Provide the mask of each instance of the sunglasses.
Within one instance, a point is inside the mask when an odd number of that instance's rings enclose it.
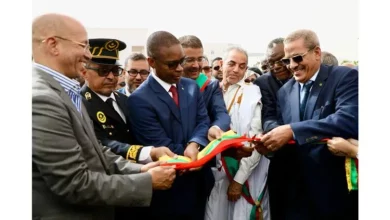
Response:
[[[122,68],[118,66],[108,67],[93,68],[88,66],[87,66],[84,68],[96,71],[100,77],[107,77],[111,72],[116,77],[121,75],[123,70]]]
[[[141,77],[147,77],[149,75],[150,71],[146,70],[142,69],[144,70],[139,70],[139,71],[135,69],[131,69],[129,70],[125,70],[130,76],[134,77],[138,75],[139,73]]]
[[[220,66],[215,66],[214,65],[213,70],[218,71],[220,70]]]
[[[203,69],[201,70],[206,71],[210,71],[211,67],[212,66],[205,66],[201,68]]]
[[[184,57],[179,60],[165,62],[155,58],[152,58],[167,66],[171,70],[175,70],[178,66],[179,65],[183,67],[183,66],[185,63],[185,61],[186,57]]]
[[[306,52],[303,54],[294,56],[290,58],[287,58],[281,59],[281,62],[285,65],[290,65],[292,59],[295,63],[297,63],[298,64],[303,61],[303,57],[312,50],[315,48],[311,48],[313,49],[310,49]]]

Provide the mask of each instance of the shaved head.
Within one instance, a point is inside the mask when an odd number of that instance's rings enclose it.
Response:
[[[173,46],[174,45],[180,44],[180,41],[172,34],[168,32],[164,31],[158,31],[153,33],[148,37],[147,42],[147,54],[150,58],[151,57],[161,56],[160,52],[160,48],[165,47],[169,48]]]
[[[88,38],[87,33],[84,27],[80,22],[73,18],[65,15],[52,13],[50,14],[45,14],[35,18],[32,24],[32,47],[33,57],[35,62],[41,64],[59,72],[71,78],[77,78],[78,76],[77,72],[80,68],[79,65],[89,60],[91,55],[88,50],[86,50],[88,43]]]
[[[78,21],[71,17],[65,15],[57,14],[46,14],[38,17],[33,21],[32,28],[32,33],[33,43],[38,41],[42,41],[48,37],[55,36],[63,36],[67,34],[72,34],[68,32],[75,28],[75,26],[81,28],[85,30],[82,24]]]

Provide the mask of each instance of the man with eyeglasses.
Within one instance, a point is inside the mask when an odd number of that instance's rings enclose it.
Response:
[[[79,93],[79,83],[75,80],[83,67],[91,58],[88,41],[87,32],[80,22],[68,16],[57,14],[45,14],[34,19],[32,26],[32,48],[34,60],[32,71],[32,219],[114,219],[114,206],[149,206],[152,199],[153,190],[170,188],[175,177],[175,170],[171,167],[160,167],[158,162],[142,165],[131,163],[120,156],[113,153],[106,146],[102,146],[96,137],[89,117]],[[105,116],[101,114],[96,114],[100,121],[106,120]],[[108,44],[109,49],[116,45]]]
[[[292,77],[292,74],[288,68],[280,61],[284,56],[284,49],[283,38],[277,38],[273,40],[268,44],[266,55],[267,59],[266,64],[269,71],[255,80],[253,83],[259,86],[261,91],[262,97],[262,102],[264,106],[262,109],[262,125],[265,133],[271,130],[277,125],[276,118],[277,115],[276,110],[277,107],[276,104],[277,91]]]
[[[132,53],[127,59],[126,57],[124,68],[125,80],[126,86],[118,90],[118,91],[127,96],[130,96],[135,90],[137,88],[146,80],[149,75],[150,71],[150,69],[146,56],[141,53]]]
[[[220,138],[223,132],[226,132],[229,128],[230,122],[230,118],[227,112],[225,104],[223,98],[222,91],[219,86],[219,81],[215,80],[210,80],[205,74],[201,72],[203,63],[205,59],[203,55],[203,47],[202,43],[199,38],[193,35],[188,35],[178,38],[183,48],[184,53],[186,57],[184,61],[183,70],[183,75],[184,77],[192,79],[196,81],[200,89],[210,118],[211,126],[208,132],[208,137],[210,141]]]
[[[127,97],[121,93],[115,92],[116,85],[118,80],[118,76],[122,75],[123,70],[117,60],[119,51],[124,50],[126,46],[124,42],[114,39],[90,39],[92,57],[91,61],[86,64],[85,69],[82,74],[86,81],[86,85],[81,90],[81,94],[83,98],[83,102],[86,107],[92,121],[94,125],[94,129],[97,137],[104,145],[110,148],[115,153],[133,162],[142,163],[146,163],[156,161],[163,155],[174,156],[174,154],[166,147],[155,148],[150,146],[146,147],[135,145],[135,139],[132,134],[129,122],[126,104]]]
[[[340,137],[358,139],[358,72],[351,68],[336,66],[329,66],[321,64],[321,51],[319,39],[312,30],[298,30],[289,34],[284,41],[284,47],[285,55],[282,61],[293,73],[293,79],[289,80],[278,92],[277,100],[279,108],[278,125],[262,137],[263,146],[257,148],[274,152],[269,171],[269,178],[276,176],[279,181],[278,185],[276,180],[273,190],[284,192],[276,197],[270,192],[271,201],[278,200],[284,203],[275,208],[279,214],[277,219],[357,219],[358,211],[357,198],[348,192],[345,164],[345,157],[334,155],[329,151],[326,142],[320,142],[324,138]],[[284,169],[271,170],[272,164],[276,162]],[[293,145],[286,145],[292,139],[297,143]]]
[[[214,78],[211,74],[211,66],[209,65],[209,61],[207,57],[205,56],[204,55],[204,60],[202,66],[202,71],[208,78],[209,79],[214,79]]]
[[[222,59],[221,57],[217,57],[212,60],[212,76],[220,82],[221,82],[223,78],[222,67]]]

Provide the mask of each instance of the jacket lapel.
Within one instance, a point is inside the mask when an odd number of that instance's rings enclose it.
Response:
[[[180,80],[179,83],[177,85],[178,94],[179,98],[179,103],[181,120],[182,126],[183,128],[187,128],[188,126],[188,102],[187,98],[188,98],[186,89],[189,89],[183,86],[185,85],[183,85]],[[183,129],[182,129],[184,137],[187,141],[188,137],[188,136],[186,133],[187,129]],[[195,98],[196,100],[196,97]]]
[[[155,92],[157,97],[164,102],[168,106],[172,113],[179,122],[181,122],[180,114],[180,110],[179,109],[176,105],[173,99],[165,89],[151,76],[149,78],[148,76],[147,82],[150,86],[153,91]],[[180,98],[180,93],[179,96],[179,102],[181,101]]]
[[[300,98],[299,96],[300,92],[299,83],[294,80],[294,84],[292,86],[289,101],[290,99],[291,107],[291,116],[292,122],[299,122],[300,120],[300,112],[299,108],[300,102]]]
[[[105,162],[104,157],[101,150],[96,138],[94,131],[93,133],[93,128],[90,127],[91,122],[86,120],[86,117],[89,121],[90,119],[88,113],[85,109],[84,105],[81,101],[81,105],[82,113],[79,112],[76,107],[71,100],[69,96],[58,82],[51,76],[47,73],[42,71],[39,69],[35,68],[35,72],[36,71],[49,83],[51,87],[57,90],[59,95],[61,98],[66,104],[75,114],[78,119],[81,123],[83,127],[84,130],[89,137],[92,142],[105,170],[106,170],[107,173],[108,168]]]
[[[306,120],[311,118],[313,113],[315,109],[316,104],[318,99],[319,94],[324,86],[325,82],[328,77],[328,72],[329,68],[327,66],[321,65],[320,68],[320,70],[316,79],[310,92],[306,106],[306,107],[303,119]]]
[[[128,117],[129,117],[126,104],[127,99],[122,99],[118,94],[117,95],[115,91],[114,94],[114,95],[117,101],[119,107],[122,111],[125,116],[125,117],[127,121],[128,123],[129,121]]]

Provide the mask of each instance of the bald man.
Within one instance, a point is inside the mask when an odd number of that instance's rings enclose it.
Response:
[[[99,143],[95,136],[91,122],[79,95],[79,83],[75,79],[79,76],[78,72],[82,69],[84,64],[91,59],[89,48],[87,33],[82,24],[71,17],[55,14],[47,14],[34,19],[32,27],[32,45],[34,61],[33,65],[32,112],[32,160],[33,164],[32,177],[33,219],[114,219],[114,206],[149,206],[152,198],[152,190],[170,188],[175,176],[175,170],[171,167],[161,167],[156,163],[141,165],[131,163],[120,156],[113,154],[110,150]]]

